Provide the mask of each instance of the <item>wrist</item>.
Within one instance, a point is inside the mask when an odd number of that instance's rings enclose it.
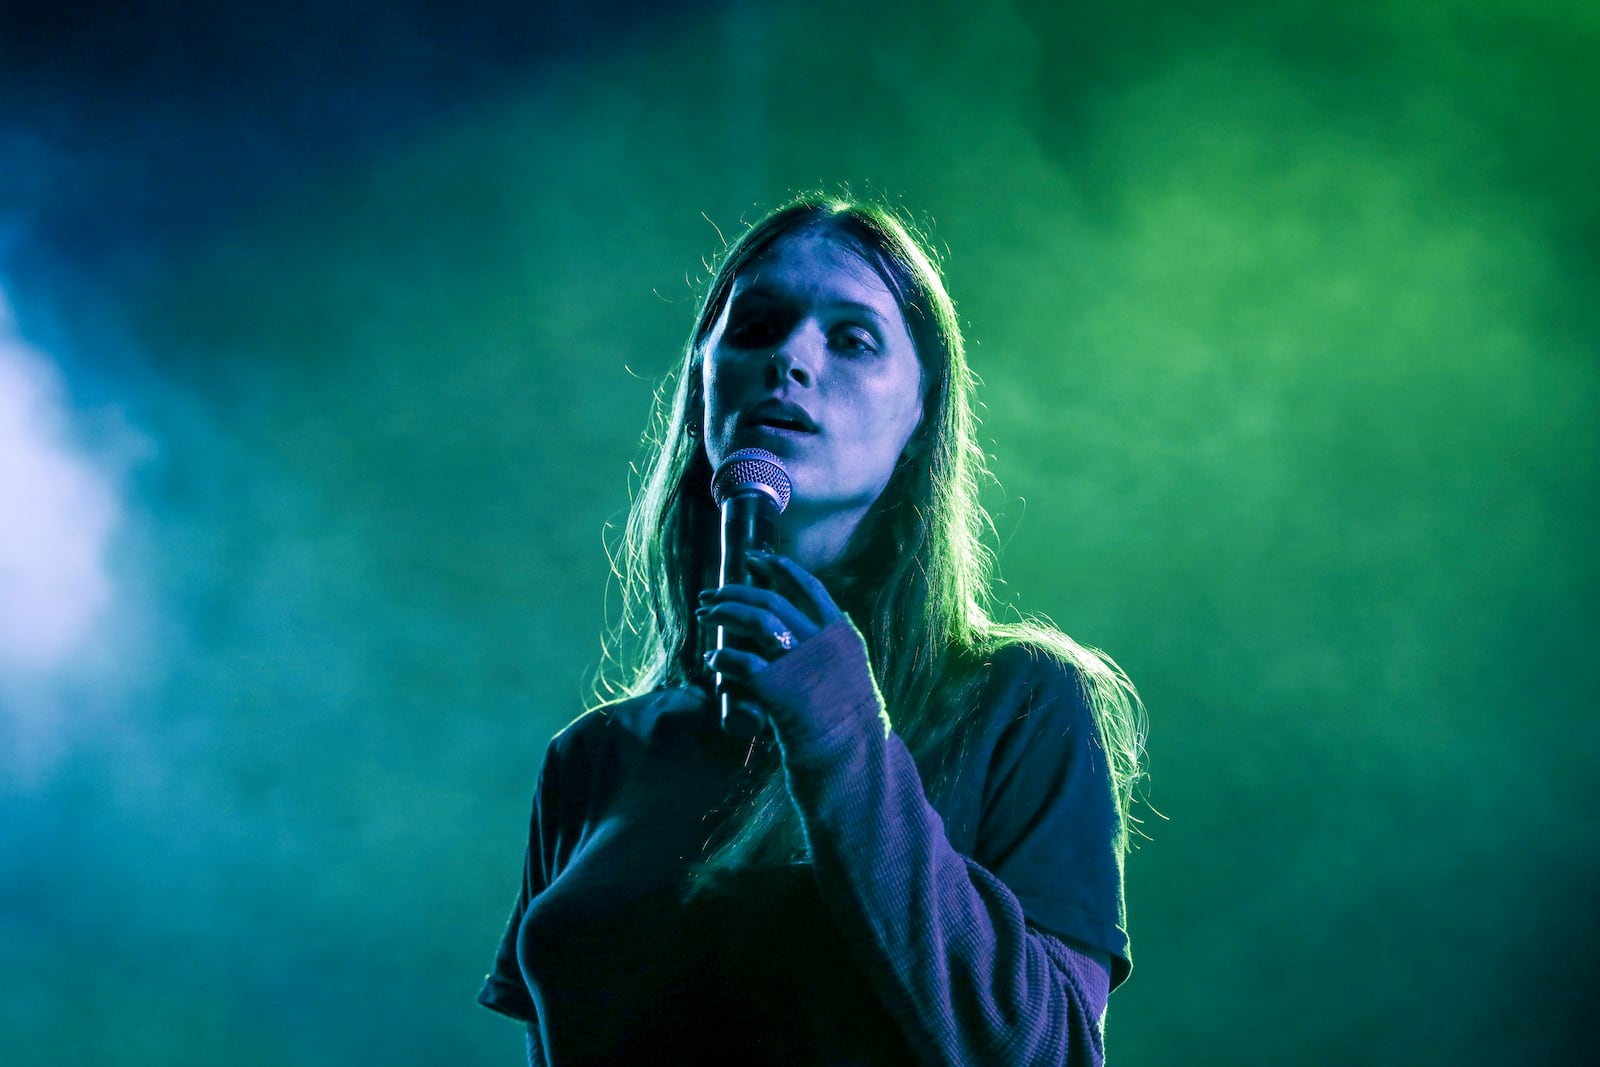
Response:
[[[887,721],[868,660],[864,640],[847,617],[839,618],[753,676],[746,686],[770,714],[786,755],[805,759],[813,751],[833,748],[842,739],[868,732],[868,726],[886,731]]]

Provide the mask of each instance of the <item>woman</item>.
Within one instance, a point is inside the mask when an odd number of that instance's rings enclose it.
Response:
[[[1105,998],[1130,969],[1120,883],[1130,794],[1140,770],[1141,706],[1115,665],[1042,624],[995,624],[985,612],[989,558],[981,544],[972,384],[953,307],[927,249],[885,208],[804,197],[770,214],[728,249],[708,289],[671,396],[657,403],[657,453],[635,500],[617,562],[624,612],[611,643],[624,699],[587,712],[551,741],[537,789],[523,888],[480,1002],[526,1022],[530,1063],[1100,1063]],[[794,497],[778,522],[776,552],[750,558],[759,584],[716,587],[720,517],[709,492],[714,468],[734,449],[767,448],[791,475]],[[709,680],[713,671],[770,725],[756,738],[722,728]],[[730,647],[706,652],[717,626]]]

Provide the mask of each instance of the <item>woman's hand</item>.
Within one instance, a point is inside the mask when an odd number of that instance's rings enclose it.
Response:
[[[734,584],[702,591],[697,616],[702,626],[722,626],[725,647],[706,653],[706,664],[737,685],[745,681],[843,615],[819,579],[786,557],[759,551],[747,554],[750,566],[771,588]]]
[[[791,560],[769,553],[750,555],[751,568],[769,588],[735,585],[704,591],[698,616],[702,625],[723,627],[725,647],[706,655],[707,665],[720,673],[732,699],[729,712],[736,706],[772,723],[787,767],[792,757],[803,759],[828,737],[861,736],[868,731],[887,737],[890,723],[874,681],[865,642],[828,593],[821,581]]]

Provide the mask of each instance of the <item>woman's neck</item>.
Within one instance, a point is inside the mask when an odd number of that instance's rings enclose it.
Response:
[[[846,511],[832,510],[818,514],[806,514],[792,509],[779,520],[777,531],[777,551],[793,560],[807,570],[821,577],[837,569],[849,553],[852,539],[869,507]]]

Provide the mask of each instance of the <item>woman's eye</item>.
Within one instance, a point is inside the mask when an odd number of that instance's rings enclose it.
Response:
[[[773,320],[764,316],[756,315],[748,315],[740,318],[731,323],[725,334],[726,340],[739,347],[749,348],[772,342],[777,332],[777,327]]]
[[[877,351],[876,341],[869,332],[859,327],[841,327],[834,332],[834,345],[844,351],[856,354],[869,354]]]

